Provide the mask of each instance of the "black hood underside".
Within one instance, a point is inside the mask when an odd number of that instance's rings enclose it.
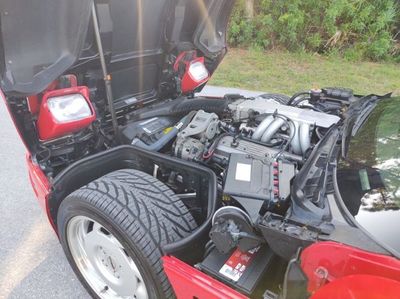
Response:
[[[177,44],[188,43],[210,58],[218,56],[225,47],[225,33],[228,20],[234,1],[230,0],[116,0],[95,0],[101,36],[109,70],[114,80],[113,87],[117,98],[142,93],[154,93],[159,83],[166,53]],[[84,73],[99,66],[97,46],[94,39],[91,9],[93,0],[1,0],[0,5],[1,42],[0,47],[0,85],[6,95],[26,96],[40,93],[53,81],[66,72],[71,71],[79,75],[83,71],[79,66],[85,65]]]
[[[18,0],[4,0],[0,2],[3,61],[2,62],[2,88],[5,93],[14,92],[25,94],[33,94],[37,91],[45,89],[47,85],[74,64],[83,46],[91,14],[91,0],[34,0],[30,1]]]

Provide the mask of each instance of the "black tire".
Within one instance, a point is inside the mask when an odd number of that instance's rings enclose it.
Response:
[[[272,94],[264,94],[260,96],[260,97],[268,99],[272,99],[281,104],[286,105],[287,105],[290,99],[290,97],[282,94],[276,94],[270,93]]]
[[[61,204],[58,211],[57,223],[60,240],[68,260],[79,279],[91,295],[96,298],[98,297],[83,277],[75,263],[68,245],[66,229],[69,221],[76,216],[86,216],[98,222],[112,234],[124,247],[130,256],[138,266],[146,285],[150,298],[173,298],[174,294],[171,286],[164,272],[161,259],[162,255],[161,246],[179,240],[188,235],[197,227],[196,222],[182,201],[164,184],[148,174],[135,170],[127,169],[113,172],[92,182],[69,195]]]

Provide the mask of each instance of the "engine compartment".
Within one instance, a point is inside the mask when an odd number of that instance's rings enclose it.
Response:
[[[136,99],[128,99],[115,103],[119,130],[115,134],[112,130],[110,115],[106,108],[105,100],[102,96],[101,79],[95,76],[81,82],[90,86],[84,89],[92,91],[85,96],[92,110],[91,123],[78,123],[73,130],[69,129],[55,137],[42,140],[40,129],[51,121],[42,118],[39,96],[22,99],[9,98],[9,105],[32,153],[32,158],[48,177],[52,180],[67,167],[85,157],[122,145],[130,145],[207,167],[215,173],[218,181],[219,200],[225,205],[237,206],[250,215],[251,221],[255,221],[260,214],[270,211],[283,215],[288,210],[292,182],[314,149],[331,127],[341,122],[343,113],[350,103],[356,99],[351,90],[328,88],[295,94],[292,98],[282,95],[264,95],[254,98],[245,98],[239,95],[227,95],[223,98],[210,98],[186,96],[154,102],[141,102]],[[166,183],[177,193],[184,193],[185,187],[180,177],[173,174],[159,174],[155,168],[152,174]],[[49,93],[55,93],[59,90],[66,94],[68,89],[76,89],[78,79],[72,74],[60,78],[51,88]]]
[[[159,151],[167,155],[205,166],[216,174],[218,185],[218,201],[220,209],[213,215],[210,239],[219,252],[227,254],[238,247],[243,253],[263,245],[265,241],[259,232],[258,223],[268,212],[284,216],[290,208],[290,197],[293,180],[299,172],[314,148],[330,128],[341,121],[340,115],[341,103],[334,99],[328,103],[316,100],[314,105],[310,96],[294,96],[295,106],[290,105],[290,99],[283,97],[281,103],[266,95],[256,98],[247,99],[236,96],[228,95],[223,99],[208,99],[199,101],[208,101],[208,110],[192,110],[175,117],[167,116],[155,117],[128,124],[122,132],[123,138],[129,144],[151,151]],[[184,193],[184,187],[179,187],[183,180],[178,176],[171,175],[167,181],[173,190],[178,193]],[[223,102],[226,109],[213,109],[213,103]],[[156,168],[153,175],[162,178]],[[327,109],[331,112],[326,114],[323,109]],[[155,106],[152,113],[158,113]],[[307,102],[305,106],[298,105]]]
[[[9,103],[18,125],[22,127],[32,149],[32,158],[40,167],[49,179],[56,182],[65,169],[93,156],[123,146],[132,146],[145,153],[157,153],[157,159],[138,156],[133,166],[144,170],[169,186],[188,207],[199,225],[204,225],[200,249],[201,255],[189,260],[201,270],[252,297],[259,291],[262,277],[275,271],[281,280],[292,251],[282,252],[271,244],[271,238],[275,233],[272,229],[288,224],[285,228],[299,236],[304,245],[317,240],[317,232],[312,230],[298,231],[300,226],[286,221],[285,217],[291,212],[293,183],[314,150],[324,139],[330,129],[342,122],[344,113],[349,104],[357,99],[350,90],[328,88],[297,94],[291,98],[281,95],[264,95],[254,98],[246,98],[239,95],[227,95],[223,98],[209,98],[186,96],[143,104],[126,99],[117,110],[119,131],[115,135],[112,131],[110,117],[96,89],[92,87],[90,97],[95,119],[92,123],[50,140],[40,140],[37,124],[41,113],[32,113],[32,99]],[[204,202],[204,181],[201,175],[196,179],[195,171],[185,173],[180,166],[173,166],[174,159],[190,165],[198,165],[212,171],[216,178],[216,197]],[[234,255],[250,260],[248,264],[230,265]],[[69,88],[74,82],[65,78],[54,88]],[[171,161],[166,164],[162,160]],[[263,292],[267,289],[261,286]]]

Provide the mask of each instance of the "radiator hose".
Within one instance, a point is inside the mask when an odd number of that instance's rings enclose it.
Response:
[[[202,110],[209,113],[216,113],[218,114],[224,112],[228,107],[232,100],[228,98],[205,98],[195,98],[191,99],[187,98],[181,98],[158,104],[148,107],[143,108],[131,114],[131,118],[133,121],[137,121],[150,118],[164,116],[177,116],[186,115],[192,111]]]

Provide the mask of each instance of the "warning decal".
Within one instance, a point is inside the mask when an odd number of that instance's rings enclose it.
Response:
[[[225,263],[219,271],[219,273],[228,278],[236,282],[238,281],[248,267],[258,251],[261,248],[259,247],[251,250],[247,252],[242,252],[238,249],[236,249],[229,259]]]

